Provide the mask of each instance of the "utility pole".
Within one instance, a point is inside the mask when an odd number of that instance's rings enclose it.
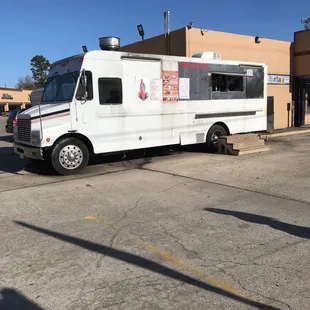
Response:
[[[305,26],[304,25],[305,29],[305,30],[309,30],[310,28],[310,17],[306,18],[304,18],[301,20],[301,24],[302,22]]]

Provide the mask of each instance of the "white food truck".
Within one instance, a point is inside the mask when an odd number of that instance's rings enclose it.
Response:
[[[17,124],[14,128],[14,151],[21,156],[32,159],[49,161],[57,172],[63,175],[78,173],[87,165],[91,155],[178,144],[184,145],[205,143],[210,146],[216,145],[218,136],[250,132],[265,131],[267,127],[267,65],[260,63],[221,60],[219,53],[207,52],[196,54],[191,57],[181,57],[119,52],[119,38],[104,37],[99,40],[101,49],[70,57],[56,62],[51,66],[40,104],[29,109],[18,115]]]

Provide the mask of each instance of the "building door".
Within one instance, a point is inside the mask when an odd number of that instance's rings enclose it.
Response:
[[[306,111],[305,119],[305,123],[306,125],[310,125],[310,78],[309,78],[305,80],[305,95],[304,93],[305,99],[304,98],[305,103]]]
[[[307,125],[305,124],[310,124],[310,100],[308,99],[310,94],[310,77],[296,77],[295,79],[294,92],[295,106],[294,119],[294,123],[296,127]]]
[[[274,130],[274,97],[272,96],[268,96],[267,99],[267,131],[269,132],[273,132]]]

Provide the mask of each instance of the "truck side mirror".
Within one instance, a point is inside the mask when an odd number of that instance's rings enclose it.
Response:
[[[82,85],[82,86],[86,88],[87,86],[87,78],[85,70],[83,70],[81,79]]]

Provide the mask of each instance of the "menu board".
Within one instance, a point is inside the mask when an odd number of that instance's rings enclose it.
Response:
[[[158,100],[162,101],[163,96],[162,79],[153,79],[155,80],[151,80],[150,89],[151,96],[151,100]]]
[[[188,78],[180,78],[179,81],[179,99],[190,99],[190,79]]]
[[[162,71],[163,94],[163,101],[166,102],[177,102],[179,99],[179,80],[178,71]]]

